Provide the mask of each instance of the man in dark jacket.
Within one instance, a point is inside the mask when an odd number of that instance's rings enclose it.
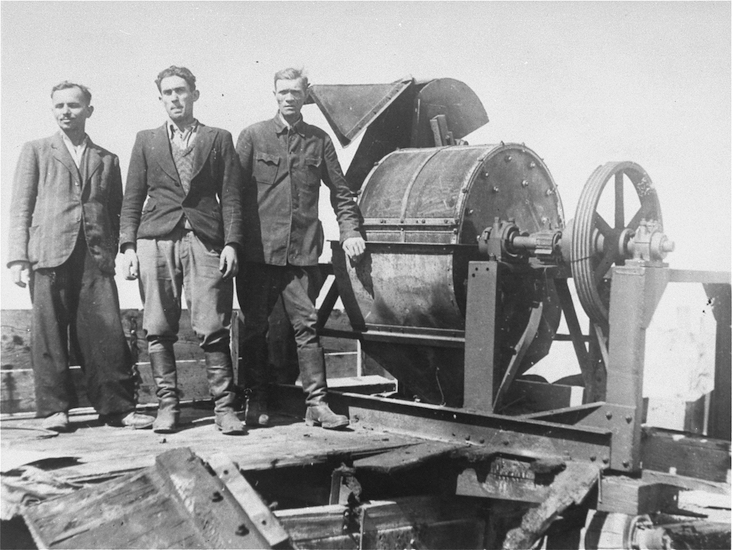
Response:
[[[118,157],[93,143],[85,132],[86,120],[92,115],[91,94],[85,86],[66,81],[52,88],[52,110],[61,131],[51,137],[26,143],[22,149],[15,177],[9,240],[9,263],[15,284],[24,287],[28,275],[32,302],[31,359],[34,373],[36,409],[44,428],[61,432],[70,429],[68,410],[77,404],[69,366],[69,343],[75,351],[85,376],[87,397],[106,424],[147,429],[154,419],[135,412],[133,361],[124,335],[114,277],[122,196],[122,186]]]
[[[278,112],[273,119],[255,124],[243,130],[239,137],[236,148],[243,171],[245,197],[255,197],[259,209],[245,215],[245,261],[237,281],[237,293],[244,318],[244,331],[241,349],[246,362],[251,394],[247,404],[246,421],[248,425],[268,425],[266,385],[268,366],[266,340],[267,318],[280,295],[295,332],[300,373],[307,406],[306,423],[332,429],[346,427],[350,421],[344,416],[334,414],[327,405],[324,355],[316,330],[316,309],[318,261],[323,245],[322,227],[318,219],[318,199],[321,180],[330,189],[332,206],[338,219],[341,245],[350,259],[358,262],[366,249],[360,230],[360,213],[343,175],[332,141],[326,132],[302,121],[301,110],[307,95],[308,79],[300,70],[286,68],[275,75],[274,81]]]
[[[162,127],[139,132],[132,152],[121,216],[121,247],[125,255],[129,279],[140,278],[140,289],[145,308],[143,326],[147,336],[149,353],[159,401],[159,412],[152,430],[162,433],[175,431],[179,418],[176,369],[173,346],[178,334],[181,303],[181,290],[184,285],[193,329],[199,338],[205,357],[210,392],[215,402],[216,427],[225,434],[242,434],[244,430],[234,411],[235,390],[229,345],[233,295],[233,279],[238,271],[239,246],[242,240],[241,201],[241,173],[230,132],[203,125],[193,117],[193,107],[199,96],[194,75],[187,68],[171,66],[160,73],[156,80],[160,98],[169,118]]]

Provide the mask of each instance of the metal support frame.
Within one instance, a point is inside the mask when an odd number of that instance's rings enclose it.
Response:
[[[465,409],[493,412],[493,404],[498,382],[494,366],[495,360],[496,330],[495,325],[498,287],[499,265],[497,261],[473,261],[469,263],[466,315],[464,380],[464,404]]]
[[[590,335],[591,351],[586,350],[565,280],[557,278],[556,282],[564,313],[573,335],[573,342],[586,384],[586,402],[596,405],[581,411],[575,407],[566,408],[560,416],[577,426],[594,426],[612,432],[612,444],[600,458],[605,466],[620,472],[636,472],[640,470],[641,444],[640,440],[643,417],[643,379],[646,331],[668,282],[705,282],[709,288],[729,280],[728,274],[671,270],[664,264],[630,260],[623,266],[615,266],[612,271],[609,328]],[[494,412],[494,399],[499,381],[495,366],[496,328],[495,324],[500,263],[494,260],[471,262],[469,268],[465,336],[464,404],[466,409],[490,414]],[[724,342],[726,322],[723,318],[718,332]],[[603,372],[594,373],[600,366],[599,361],[593,361],[593,356],[602,356]],[[611,336],[606,343],[605,331]],[[717,372],[726,372],[723,365]]]
[[[631,260],[624,266],[613,267],[610,304],[608,357],[606,361],[607,381],[604,403],[596,410],[581,421],[581,425],[589,425],[612,430],[612,440],[610,457],[603,457],[610,469],[623,472],[638,472],[641,468],[641,430],[643,418],[643,378],[646,331],[668,282],[690,282],[729,285],[730,273],[698,272],[669,269],[665,264],[657,265],[647,262]]]
[[[581,423],[607,428],[613,432],[610,456],[602,458],[612,470],[632,472],[640,470],[640,443],[643,409],[642,390],[646,332],[655,310],[669,280],[669,271],[667,267],[648,266],[641,262],[628,261],[625,266],[617,266],[613,268],[610,304],[608,360],[606,365],[607,381],[604,404]]]
[[[545,457],[558,457],[566,460],[596,463],[603,467],[597,458],[608,455],[610,447],[610,432],[606,429],[580,425],[570,425],[527,418],[506,416],[456,408],[361,394],[342,392],[332,387],[329,391],[329,404],[334,411],[348,415],[354,425],[431,439],[447,441],[462,441],[483,451],[483,455],[495,453],[507,456]],[[302,387],[281,384],[278,388],[281,408],[283,412],[299,416],[304,415],[304,405],[302,399]]]

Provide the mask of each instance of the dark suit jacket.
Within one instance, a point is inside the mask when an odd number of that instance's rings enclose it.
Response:
[[[241,246],[242,238],[241,196],[241,173],[231,134],[224,130],[199,124],[194,144],[194,157],[190,189],[187,195],[183,188],[173,158],[166,125],[153,129],[139,132],[131,156],[121,216],[121,247],[129,243],[135,244],[138,238],[159,238],[168,235],[180,222],[183,215],[187,218],[197,236],[220,250],[226,243]]]
[[[102,271],[113,275],[119,230],[119,218],[122,199],[122,184],[118,157],[89,141],[79,171],[61,137],[58,133],[50,137],[26,143],[21,152],[15,176],[11,213],[8,263],[27,261],[35,268],[52,268],[63,264],[74,250],[82,224],[88,249]]]

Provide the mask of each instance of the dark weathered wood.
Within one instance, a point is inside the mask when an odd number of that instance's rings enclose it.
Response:
[[[0,411],[3,415],[35,411],[35,400],[33,374],[30,358],[30,336],[31,310],[0,310],[2,347],[2,365],[0,369],[0,386],[1,392]],[[203,354],[199,346],[198,338],[191,328],[189,310],[183,310],[181,315],[179,339],[174,346],[179,372],[178,381],[183,399],[200,400],[209,398],[208,389],[203,361]],[[138,403],[157,403],[147,352],[147,344],[142,331],[143,312],[138,310],[121,310],[124,331],[138,364],[141,381],[139,388]],[[90,407],[85,390],[83,373],[77,365],[77,358],[70,354],[70,371],[78,399],[77,407]]]
[[[730,495],[730,486],[729,482],[717,482],[699,479],[666,472],[661,472],[645,469],[642,473],[641,479],[645,482],[650,484],[659,483],[670,485],[684,489],[694,491],[698,490],[707,492],[716,495]]]
[[[236,500],[260,533],[266,540],[269,546],[278,548],[291,547],[289,536],[272,512],[253,488],[240,472],[237,467],[225,453],[218,453],[209,459],[208,463],[221,481],[225,484],[228,491]]]
[[[593,465],[574,463],[567,463],[567,469],[557,475],[551,486],[547,498],[538,506],[529,509],[524,515],[520,526],[509,531],[503,543],[504,550],[518,550],[530,548],[538,538],[542,536],[551,523],[557,519],[568,506],[581,503],[600,478],[600,468]]]
[[[536,484],[533,479],[523,479],[516,477],[501,477],[488,474],[485,470],[478,467],[467,467],[457,476],[456,491],[457,495],[485,498],[499,498],[500,500],[539,504],[547,499],[551,486]]]
[[[34,377],[32,370],[28,369],[2,371],[2,392],[1,413],[6,414],[14,414],[35,411]],[[210,398],[204,360],[177,360],[178,385],[181,400],[205,400]],[[139,374],[137,390],[138,403],[142,405],[147,404],[157,404],[157,398],[155,394],[155,387],[149,362],[136,364],[136,369]],[[77,408],[91,407],[86,394],[83,370],[77,366],[71,366],[70,371],[78,399]]]
[[[397,499],[393,503],[384,502],[379,505],[363,506],[361,512],[361,539],[363,548],[409,548],[484,548],[485,521],[478,516],[478,503],[469,499],[455,498],[443,498],[429,496]]]
[[[713,481],[730,481],[730,442],[655,428],[647,428],[643,430],[641,449],[641,458],[644,469],[670,473]]]
[[[263,517],[262,507],[266,508],[253,491],[247,494],[247,507],[255,510],[256,519],[252,519],[223,481],[207,470],[202,461],[187,448],[178,448],[159,455],[153,467],[99,485],[86,487],[71,495],[56,498],[25,509],[24,516],[39,547],[49,548],[266,548],[271,546],[259,529],[261,521],[273,521],[273,516]],[[240,497],[243,479],[231,464],[232,471],[227,470],[226,477],[234,483],[234,490]],[[282,530],[274,539],[278,547],[288,547],[287,536]],[[270,525],[268,533],[273,533]]]
[[[324,548],[358,548],[358,543],[349,535],[343,531],[343,514],[348,507],[338,504],[323,506],[317,506],[306,508],[296,508],[288,510],[280,510],[273,512],[287,532],[295,545],[300,548],[318,548],[321,543]],[[328,541],[334,542],[340,540],[344,542],[352,541],[352,545],[348,544],[343,546],[329,546]]]
[[[277,468],[327,463],[334,460],[349,460],[423,441],[418,438],[363,429],[356,423],[350,431],[331,431],[316,427],[306,427],[301,419],[272,412],[272,427],[265,429],[251,429],[245,436],[234,438],[224,436],[214,428],[214,414],[209,403],[204,403],[205,407],[182,406],[180,430],[175,434],[157,435],[148,430],[130,430],[99,425],[96,414],[71,415],[70,420],[74,431],[51,439],[39,439],[36,429],[40,427],[40,419],[5,419],[0,422],[0,429],[3,458],[16,451],[42,453],[49,457],[78,457],[63,462],[57,472],[68,480],[78,482],[105,479],[153,465],[155,456],[173,447],[187,446],[205,460],[217,453],[224,452],[245,471],[267,471]],[[297,401],[304,407],[301,391]],[[59,468],[49,463],[45,468]]]
[[[171,496],[160,491],[162,481],[156,471],[150,470],[117,479],[95,487],[82,489],[66,497],[50,500],[27,508],[24,512],[24,518],[39,548],[168,548],[173,547],[190,548],[203,548],[204,541],[190,523],[180,516],[177,503]],[[150,518],[155,518],[155,529],[150,529]]]
[[[167,489],[175,494],[204,540],[206,548],[268,548],[268,542],[260,532],[258,526],[241,507],[221,479],[210,473],[204,466],[203,461],[187,448],[179,448],[159,455],[156,459],[156,467],[165,481]]]
[[[420,466],[428,462],[445,456],[458,449],[465,447],[465,444],[431,441],[392,450],[388,452],[356,460],[353,464],[356,470],[369,470],[386,474],[392,474]]]
[[[279,511],[274,513],[288,531],[297,548],[401,548],[411,547],[436,548],[484,548],[485,521],[478,514],[479,503],[472,499],[428,497],[407,497],[389,501],[373,501],[362,505],[354,511],[357,515],[353,522],[343,521],[348,506],[336,505]]]
[[[616,512],[632,515],[639,515],[659,512],[674,513],[678,507],[679,488],[674,486],[661,483],[646,483],[641,480],[622,476],[606,476],[601,480],[596,507],[597,511]]]

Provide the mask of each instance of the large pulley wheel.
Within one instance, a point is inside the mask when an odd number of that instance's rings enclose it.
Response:
[[[593,322],[603,325],[607,324],[609,301],[609,281],[606,277],[613,264],[624,265],[626,244],[634,234],[642,220],[658,222],[658,229],[662,230],[661,208],[655,189],[650,178],[643,168],[636,163],[625,161],[621,162],[610,162],[598,167],[590,176],[581,194],[574,219],[570,253],[572,274],[580,301],[585,311]],[[614,201],[612,226],[598,211],[603,192],[609,181],[613,181]],[[632,183],[641,206],[626,223],[624,187],[626,179]]]

